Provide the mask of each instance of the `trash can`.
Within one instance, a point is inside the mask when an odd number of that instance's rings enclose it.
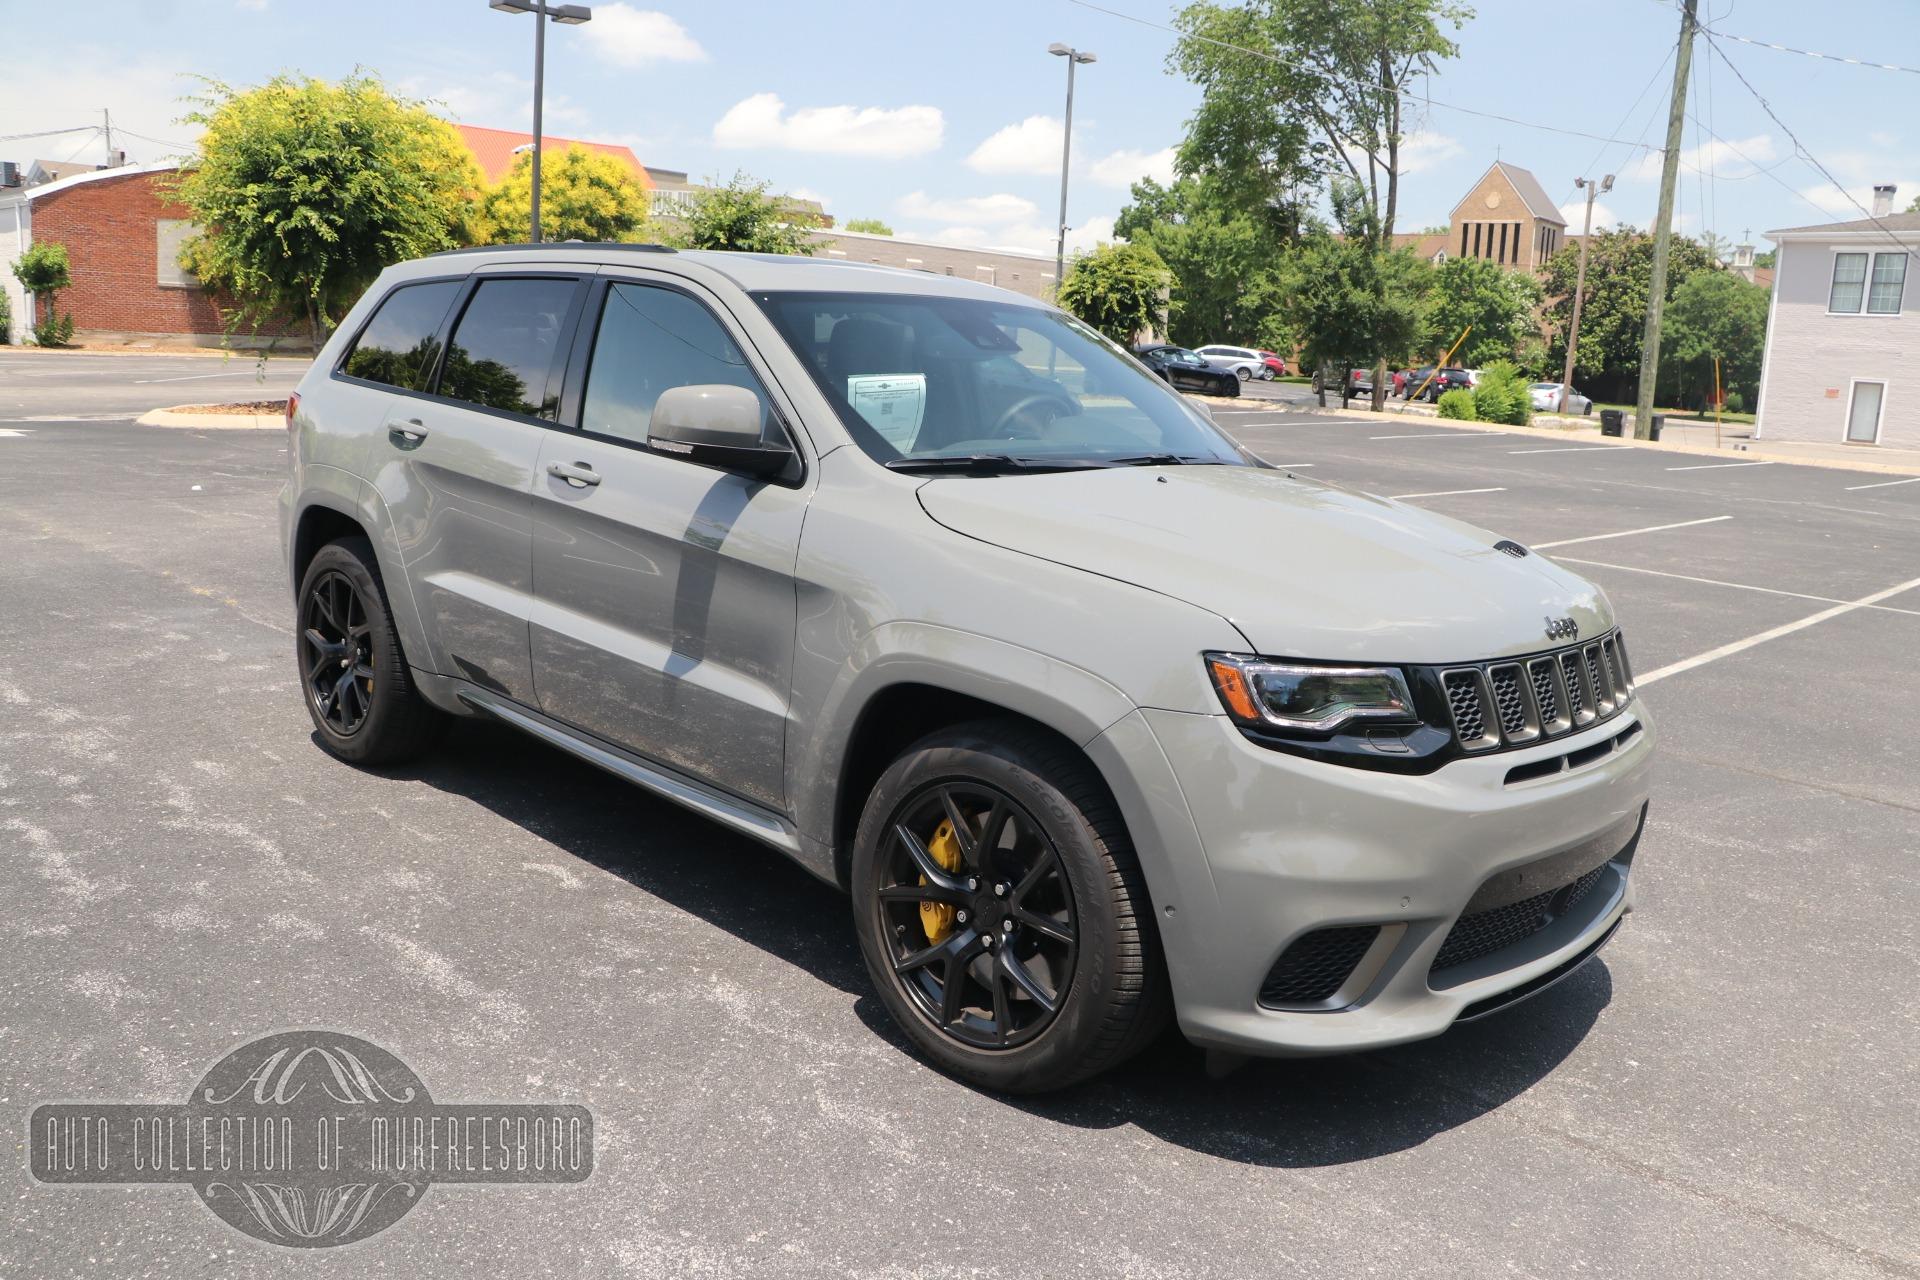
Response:
[[[1651,418],[1650,432],[1647,438],[1651,441],[1660,441],[1665,415],[1655,413]]]
[[[1615,409],[1602,409],[1600,413],[1601,426],[1600,428],[1602,436],[1621,437],[1623,433],[1624,410]]]

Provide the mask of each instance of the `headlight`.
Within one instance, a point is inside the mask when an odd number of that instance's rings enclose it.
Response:
[[[1354,720],[1409,724],[1418,722],[1407,680],[1398,668],[1314,666],[1272,662],[1250,656],[1209,653],[1204,656],[1210,677],[1229,715],[1244,727],[1292,732],[1329,733]]]

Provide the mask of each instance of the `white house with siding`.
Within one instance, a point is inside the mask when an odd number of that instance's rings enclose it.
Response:
[[[1911,265],[1920,254],[1920,213],[1892,214],[1894,187],[1876,187],[1873,218],[1769,231],[1766,237],[1778,246],[1755,434],[1756,439],[1827,442],[1920,449],[1920,288]]]

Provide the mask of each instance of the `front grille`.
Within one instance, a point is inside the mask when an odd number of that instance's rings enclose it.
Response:
[[[1538,894],[1518,902],[1461,917],[1450,930],[1431,967],[1433,973],[1459,966],[1522,942],[1572,910],[1597,884],[1608,865],[1604,862],[1570,883]]]
[[[1623,637],[1615,631],[1600,639],[1517,660],[1503,660],[1445,669],[1440,675],[1456,739],[1470,753],[1529,744],[1583,729],[1620,711],[1631,699],[1632,685]]]
[[[1304,935],[1290,944],[1272,966],[1260,991],[1259,1000],[1262,1005],[1277,1006],[1318,1004],[1329,999],[1344,985],[1381,930],[1377,924],[1320,929]]]

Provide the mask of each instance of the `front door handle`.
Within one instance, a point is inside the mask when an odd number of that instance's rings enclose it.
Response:
[[[548,475],[564,480],[571,486],[577,488],[586,488],[597,486],[602,478],[588,465],[581,463],[572,463],[552,462],[546,468]]]
[[[389,434],[396,444],[406,447],[417,445],[427,436],[428,430],[420,419],[406,419],[401,423],[390,425]]]

